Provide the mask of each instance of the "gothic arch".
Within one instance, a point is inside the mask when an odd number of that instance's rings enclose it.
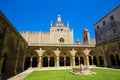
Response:
[[[111,64],[112,66],[116,66],[115,56],[114,55],[110,55]]]
[[[25,70],[29,68],[30,67],[37,67],[38,65],[38,60],[39,56],[37,52],[32,50],[30,52],[29,50],[25,56],[24,69]]]
[[[42,63],[43,67],[55,67],[56,55],[52,50],[47,50],[43,53],[42,58]]]
[[[91,50],[89,53],[89,65],[97,65],[98,64],[98,60],[97,59],[98,55],[96,55],[96,51],[95,50]]]
[[[84,65],[85,64],[86,56],[85,58],[85,53],[81,50],[80,50],[76,52],[75,55],[75,65],[78,66],[82,64]]]
[[[70,52],[66,50],[64,50],[60,52],[59,57],[59,65],[62,66],[71,66],[72,63],[71,62],[72,56]]]

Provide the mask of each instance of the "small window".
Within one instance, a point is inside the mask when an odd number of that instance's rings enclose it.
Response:
[[[114,16],[112,16],[114,15],[110,16],[110,20],[113,21],[114,20]]]
[[[63,29],[60,30],[63,31]]]
[[[60,43],[64,43],[65,40],[62,38],[59,39]]]
[[[101,40],[101,37],[99,35],[98,39]]]
[[[116,29],[113,29],[113,33],[116,33]]]
[[[99,29],[99,25],[97,25],[97,29]]]
[[[104,20],[103,23],[104,26],[106,24]]]

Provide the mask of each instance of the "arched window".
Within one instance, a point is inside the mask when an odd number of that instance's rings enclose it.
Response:
[[[64,43],[65,40],[62,38],[59,39],[60,43]]]

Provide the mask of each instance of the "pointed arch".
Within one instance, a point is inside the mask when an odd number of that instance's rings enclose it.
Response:
[[[89,64],[92,65],[97,65],[97,56],[99,55],[96,55],[96,51],[95,50],[91,50],[89,53]]]
[[[114,55],[110,55],[111,63],[112,66],[116,66],[116,63]]]
[[[71,66],[71,60],[72,56],[70,52],[66,50],[64,50],[60,52],[59,57],[60,55],[59,65],[62,66]]]
[[[31,50],[26,53],[28,54],[25,54],[25,59],[24,66],[24,70],[28,69],[30,67],[37,67],[38,65],[38,60],[39,56],[37,52],[33,50]]]
[[[83,64],[84,66],[85,62],[85,54],[82,50],[78,50],[75,54],[75,65],[78,66],[81,64]]]
[[[42,63],[43,67],[55,67],[56,54],[51,50],[47,50],[43,53],[42,58]]]

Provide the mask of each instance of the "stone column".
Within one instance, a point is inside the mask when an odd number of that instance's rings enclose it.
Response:
[[[64,57],[64,67],[66,67],[66,57]]]
[[[48,67],[50,67],[50,57],[48,57]]]
[[[89,66],[89,55],[86,55],[86,65]]]
[[[76,51],[73,47],[71,51],[70,50],[72,57],[72,67],[75,67],[75,55]]]
[[[23,59],[22,67],[22,71],[24,71],[25,61],[25,56]]]
[[[30,68],[32,68],[32,56],[30,59]]]
[[[103,59],[105,68],[106,66],[107,68],[106,58],[104,54]]]
[[[57,62],[56,66],[58,69],[59,65],[59,56],[57,56],[56,64]]]
[[[92,65],[94,65],[94,63],[93,56],[91,56],[92,61]]]
[[[16,57],[15,68],[14,73],[17,74],[17,68],[19,63],[18,60],[18,56],[19,52],[18,51]]]
[[[79,67],[80,65],[80,57],[78,57],[79,63]]]
[[[41,68],[41,56],[39,56],[38,61],[38,68]]]
[[[72,63],[73,63],[72,67],[75,67],[75,56],[73,56],[72,59]]]

